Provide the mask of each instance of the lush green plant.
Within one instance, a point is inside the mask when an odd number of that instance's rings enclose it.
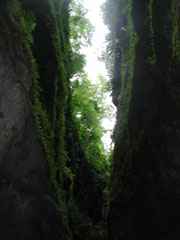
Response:
[[[104,130],[101,124],[101,119],[106,115],[106,110],[103,104],[104,96],[105,92],[104,91],[106,87],[102,77],[98,84],[94,85],[91,82],[87,77],[86,74],[82,74],[80,78],[78,78],[72,82],[72,92],[73,114],[75,119],[76,125],[79,131],[80,142],[82,146],[85,151],[86,156],[90,164],[91,164],[98,170],[104,170],[108,168],[108,163],[107,159],[105,155],[105,151],[104,146],[102,140],[103,132]]]
[[[93,27],[89,20],[86,16],[86,10],[83,6],[80,0],[73,0],[71,1],[70,10],[71,15],[70,20],[70,40],[72,51],[72,72],[73,74],[81,72],[83,70],[85,63],[85,57],[81,52],[82,47],[85,46],[89,45],[91,42],[91,38],[93,30]]]
[[[80,143],[85,152],[88,161],[95,169],[100,171],[109,169],[109,162],[107,158],[102,139],[104,132],[101,122],[103,118],[107,114],[108,110],[105,106],[104,102],[105,100],[105,96],[110,87],[105,79],[101,76],[97,79],[96,84],[92,84],[85,72],[84,68],[86,61],[85,57],[82,53],[82,48],[91,44],[91,38],[93,31],[93,27],[89,21],[86,16],[86,10],[83,6],[80,0],[74,0],[71,2],[70,31],[70,39],[72,51],[72,60],[73,66],[72,72],[73,78],[71,86],[72,88],[72,103],[73,115],[79,134]]]

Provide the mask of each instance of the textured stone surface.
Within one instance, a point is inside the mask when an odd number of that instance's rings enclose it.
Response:
[[[124,108],[120,103],[118,106],[119,113],[118,118],[116,143],[115,148],[113,164],[112,189],[109,219],[109,225],[110,239],[116,240],[147,239],[145,240],[157,239],[162,240],[179,239],[180,235],[180,209],[179,205],[180,195],[180,163],[179,165],[180,153],[179,149],[180,141],[180,136],[179,132],[180,126],[179,101],[178,93],[180,88],[178,83],[180,75],[178,59],[173,57],[172,50],[174,47],[172,43],[174,27],[173,21],[172,6],[173,1],[144,1],[134,0],[131,5],[132,7],[132,22],[138,37],[133,65],[134,67],[132,82],[132,89],[129,104]],[[126,102],[127,95],[123,94],[121,102]],[[125,120],[125,126],[123,120],[123,116],[128,116]]]
[[[7,15],[1,15],[0,46],[0,137],[0,234],[2,239],[6,240],[15,239],[19,240],[23,239],[30,240],[35,239],[62,239],[66,234],[61,221],[61,215],[55,202],[49,192],[47,162],[38,139],[32,115],[31,99],[32,77],[30,72],[30,68],[27,63],[27,57],[24,52],[20,42],[14,40],[16,26],[15,28]]]

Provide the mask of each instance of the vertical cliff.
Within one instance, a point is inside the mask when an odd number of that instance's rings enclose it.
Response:
[[[180,138],[179,130],[180,126],[179,105],[179,82],[180,73],[179,69],[180,17],[180,9],[179,2],[175,0],[162,0],[157,1],[149,0],[144,1],[136,0],[132,0],[126,1],[120,0],[118,1],[113,1],[115,6],[114,11],[113,27],[111,30],[115,61],[114,72],[112,80],[114,92],[114,101],[117,106],[118,112],[115,139],[115,147],[113,161],[112,186],[109,219],[109,238],[114,240],[127,239],[178,239],[180,235],[179,227],[180,207],[179,209],[180,187],[180,175],[179,160],[180,154],[179,150]]]
[[[40,1],[30,0],[5,0],[0,2],[0,81],[1,85],[0,92],[0,234],[3,239],[31,240],[60,239],[64,240],[79,239],[103,239],[103,233],[101,228],[94,228],[94,224],[99,223],[102,219],[102,183],[100,175],[89,163],[83,148],[80,143],[78,131],[73,114],[70,79],[73,73],[72,60],[72,53],[69,36],[69,0],[44,0]]]
[[[67,8],[67,3],[63,1],[43,1],[41,4],[34,1],[28,1],[11,0],[7,1],[1,1],[0,9],[1,13],[0,28],[0,59],[1,63],[0,70],[1,91],[0,108],[1,115],[0,124],[0,139],[1,143],[0,156],[0,171],[1,175],[0,194],[0,218],[1,228],[0,232],[4,239],[9,239],[13,238],[18,239],[71,239],[71,234],[68,225],[65,209],[65,198],[63,188],[64,171],[65,165],[64,128],[64,107],[66,103],[66,87],[68,74],[65,70],[65,61],[67,41],[64,21],[66,20]]]

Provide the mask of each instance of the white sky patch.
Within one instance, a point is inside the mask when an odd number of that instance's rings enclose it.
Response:
[[[105,1],[106,0],[82,0],[82,3],[87,11],[88,9],[87,16],[87,17],[90,21],[94,27],[95,29],[92,37],[91,46],[85,47],[82,48],[82,52],[86,57],[87,62],[86,65],[85,70],[88,74],[90,80],[95,84],[99,75],[101,75],[107,79],[108,79],[108,76],[104,61],[103,63],[100,59],[103,52],[106,48],[106,44],[105,40],[106,36],[108,33],[108,29],[105,25],[103,21],[103,14],[101,8],[101,7]],[[109,116],[103,119],[102,122],[102,126],[104,127],[105,131],[104,135],[102,139],[103,142],[106,150],[108,151],[111,149],[112,145],[112,140],[111,138],[113,130],[115,123],[116,113],[114,105],[112,104],[112,100],[109,92],[104,102],[111,110],[112,111]]]
[[[105,38],[108,33],[108,29],[105,25],[103,21],[102,10],[101,12],[101,7],[105,0],[93,0],[95,1],[89,0],[83,0],[84,7],[88,10],[87,15],[88,18],[94,27],[95,29],[92,39],[92,45],[88,47],[83,48],[82,51],[86,56],[87,60],[87,64],[85,70],[87,71],[90,78],[94,83],[97,79],[97,75],[100,75],[107,76],[107,73],[105,65],[102,61],[99,60],[103,51],[106,47]]]

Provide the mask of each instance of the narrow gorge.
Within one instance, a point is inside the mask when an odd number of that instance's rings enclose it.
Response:
[[[2,240],[153,240],[178,240],[180,236],[180,120],[179,116],[180,98],[180,30],[180,4],[178,0],[106,0],[102,7],[104,21],[108,28],[107,46],[102,58],[108,70],[109,82],[105,81],[101,75],[97,85],[92,84],[84,70],[86,60],[80,48],[89,43],[93,28],[86,17],[86,11],[81,4],[82,0],[0,0],[0,168],[0,236]],[[105,107],[104,94],[112,90],[112,98],[117,110],[116,123],[113,134],[113,149],[106,150],[102,141],[104,130],[101,124],[103,117],[111,113]]]

